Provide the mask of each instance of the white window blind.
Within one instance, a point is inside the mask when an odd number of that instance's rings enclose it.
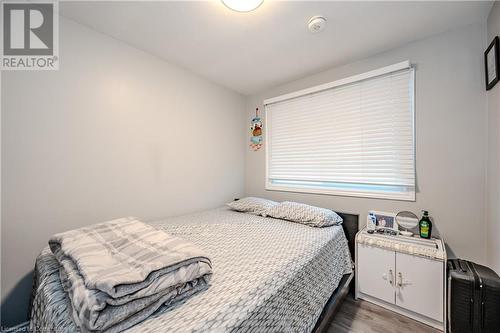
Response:
[[[415,159],[414,124],[414,71],[411,67],[395,70],[393,66],[349,80],[330,84],[330,87],[320,86],[315,93],[314,88],[306,90],[306,95],[296,93],[272,99],[265,102],[267,130],[266,150],[267,158],[267,189],[396,199],[407,200],[415,200]]]

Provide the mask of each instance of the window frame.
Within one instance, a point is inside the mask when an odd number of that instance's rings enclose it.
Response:
[[[367,186],[352,186],[342,189],[343,185],[328,187],[324,186],[313,187],[310,185],[299,186],[300,181],[290,182],[292,184],[277,184],[272,182],[269,177],[269,166],[270,152],[268,144],[269,142],[269,129],[264,131],[265,140],[265,190],[270,191],[279,191],[303,193],[342,196],[353,197],[382,199],[408,201],[416,201],[416,190],[417,186],[416,167],[416,130],[415,97],[416,92],[415,81],[415,68],[411,65],[409,60],[374,70],[327,83],[267,99],[263,101],[264,109],[266,105],[283,101],[310,94],[361,81],[388,74],[406,69],[410,69],[410,91],[412,127],[413,168],[415,173],[415,183],[413,187],[402,188],[398,191],[394,191],[370,189],[366,189]],[[265,123],[269,125],[268,118],[268,112],[265,110]]]

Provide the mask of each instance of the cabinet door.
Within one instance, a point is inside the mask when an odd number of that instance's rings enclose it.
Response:
[[[443,321],[443,263],[441,262],[401,253],[396,253],[396,267],[397,271],[396,282],[396,304],[402,307],[434,319],[439,321]]]
[[[358,259],[358,270],[357,275],[359,291],[370,296],[374,297],[392,304],[395,302],[395,292],[394,288],[395,274],[395,252],[375,247],[359,244],[358,245]]]

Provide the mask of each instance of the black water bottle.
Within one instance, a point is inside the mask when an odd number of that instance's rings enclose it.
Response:
[[[420,237],[425,239],[429,239],[431,238],[432,228],[432,223],[430,220],[428,211],[423,210],[423,215],[419,223],[419,231]]]

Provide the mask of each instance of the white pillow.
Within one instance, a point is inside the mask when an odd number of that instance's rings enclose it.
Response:
[[[274,206],[268,210],[267,215],[276,218],[283,219],[316,227],[324,227],[341,224],[343,220],[338,214],[331,210],[299,203],[286,201]]]
[[[227,204],[231,209],[241,212],[251,213],[252,214],[264,216],[264,217],[268,215],[267,212],[273,207],[280,203],[273,201],[261,198],[253,197],[245,197],[234,201]]]

